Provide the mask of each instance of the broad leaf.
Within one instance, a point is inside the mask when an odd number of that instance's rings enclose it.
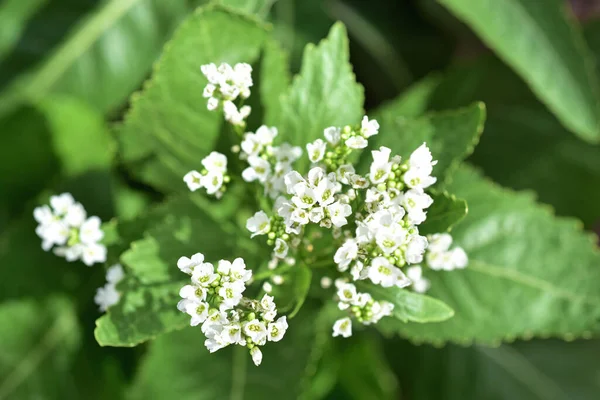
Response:
[[[269,11],[273,4],[277,0],[217,0],[218,3],[231,8],[251,15],[255,15],[260,18],[264,19],[269,13]]]
[[[291,279],[293,286],[295,304],[290,314],[289,313],[289,318],[293,318],[301,309],[308,295],[311,284],[312,277],[312,273],[311,269],[307,266],[300,265],[293,269]]]
[[[125,266],[127,279],[118,287],[123,296],[119,303],[98,320],[95,335],[98,342],[104,346],[133,346],[167,332],[182,328],[189,324],[189,317],[177,310],[180,288],[189,282],[189,277],[177,269],[177,260],[184,255],[188,257],[199,252],[203,253],[208,261],[215,262],[221,259],[232,259],[236,257],[244,257],[250,269],[255,265],[254,260],[258,253],[252,246],[257,242],[249,242],[237,228],[226,221],[216,219],[218,211],[204,210],[187,196],[172,200],[145,218],[127,224],[128,235],[136,235],[138,228],[137,224],[147,225],[145,238],[132,242],[130,248],[121,257],[121,262]]]
[[[63,297],[50,297],[41,302],[22,300],[3,303],[0,307],[0,371],[0,399],[62,398],[77,397],[77,392],[71,382],[63,378],[69,374],[81,339],[74,306]]]
[[[17,43],[28,21],[44,4],[48,0],[3,0],[0,4],[0,62],[4,59],[6,55]]]
[[[486,131],[470,160],[484,169],[485,174],[502,185],[518,189],[533,189],[540,196],[540,201],[552,205],[559,215],[575,216],[581,219],[589,229],[600,219],[600,186],[596,184],[600,179],[600,146],[583,142],[569,133],[537,100],[522,81],[510,69],[493,57],[485,57],[474,63],[456,68],[447,75],[431,98],[431,106],[436,109],[443,109],[463,106],[477,100],[484,101],[487,108]]]
[[[548,106],[564,125],[582,138],[592,142],[600,142],[600,96],[597,79],[592,68],[589,52],[585,45],[582,35],[575,23],[567,18],[564,1],[559,0],[541,1],[517,0],[439,0],[442,4],[449,8],[454,14],[465,22],[504,60],[515,69],[542,101]]]
[[[282,95],[288,90],[291,79],[289,68],[288,54],[282,49],[278,43],[274,41],[269,41],[265,46],[260,73],[260,88],[259,88],[261,100],[264,110],[264,124],[270,126],[275,125],[276,121],[280,118],[282,105],[281,100]]]
[[[372,148],[383,146],[391,147],[393,154],[399,154],[405,159],[424,142],[428,144],[434,158],[438,162],[433,171],[433,175],[437,177],[439,182],[443,182],[464,159],[471,154],[481,135],[485,118],[485,108],[483,103],[476,103],[468,107],[453,111],[447,111],[429,114],[416,118],[404,118],[401,111],[397,113],[394,108],[387,107],[379,113],[380,134],[374,137]]]
[[[181,179],[189,170],[201,168],[200,160],[213,149],[223,123],[223,115],[206,109],[206,101],[202,93],[207,81],[200,71],[202,64],[226,62],[230,63],[243,62],[252,63],[258,59],[260,50],[267,37],[267,31],[250,17],[235,14],[214,6],[198,10],[181,25],[158,62],[152,78],[141,93],[136,94],[132,100],[132,107],[119,131],[123,159],[137,177],[163,191],[188,191]]]
[[[411,86],[398,97],[384,104],[375,110],[374,118],[381,122],[383,120],[391,120],[398,117],[413,118],[422,116],[428,110],[431,98],[442,81],[442,77],[438,75],[432,75],[416,83]]]
[[[125,102],[128,95],[140,85],[173,29],[189,9],[186,0],[110,0],[80,24],[42,65],[33,73],[18,80],[0,100],[0,114],[26,102],[37,102],[49,93],[59,93],[74,96],[89,103],[102,112],[112,111]]]
[[[380,286],[364,283],[359,283],[358,288],[372,294],[375,300],[384,300],[394,304],[394,309],[392,317],[382,319],[379,323],[383,326],[385,330],[393,331],[398,327],[409,321],[420,323],[438,322],[448,320],[454,315],[454,311],[442,301],[432,297],[414,292],[406,288],[402,289],[396,287],[384,288]]]
[[[300,74],[294,78],[292,85],[289,90],[282,98],[282,112],[278,121],[277,125],[281,132],[285,133],[285,139],[293,144],[303,146],[307,143],[323,136],[323,130],[330,126],[341,126],[354,124],[359,122],[363,113],[363,88],[357,83],[349,61],[348,39],[345,28],[341,23],[337,23],[331,29],[328,37],[320,42],[318,46],[308,44],[305,49]]]
[[[312,372],[309,368],[314,349],[319,345],[315,341],[315,330],[321,328],[315,323],[320,319],[315,319],[316,309],[305,310],[296,318],[289,322],[289,328],[283,339],[278,343],[269,342],[262,348],[263,360],[259,368],[253,365],[247,348],[231,346],[211,354],[203,346],[204,336],[199,327],[193,327],[161,337],[153,343],[135,379],[131,392],[131,399],[143,399],[151,397],[156,400],[177,398],[182,400],[189,399],[256,399],[261,398],[294,399],[310,385],[307,374]]]
[[[600,312],[600,290],[597,283],[600,278],[600,253],[597,247],[597,238],[583,232],[578,221],[554,217],[548,208],[536,204],[530,194],[512,192],[495,185],[471,168],[462,166],[448,188],[467,200],[470,206],[469,214],[452,232],[456,244],[463,247],[469,256],[469,264],[466,269],[447,272],[426,271],[427,278],[431,280],[430,295],[445,302],[455,310],[455,316],[447,321],[432,325],[409,324],[399,326],[401,335],[419,341],[438,343],[449,341],[463,343],[498,343],[504,340],[542,336],[579,337],[599,328]]]
[[[446,232],[451,230],[453,226],[462,220],[467,214],[467,205],[466,201],[459,199],[445,191],[432,191],[431,196],[435,202],[427,209],[427,218],[425,222],[418,227],[421,234],[430,234]]]
[[[398,368],[404,395],[416,400],[439,398],[451,400],[476,400],[484,398],[491,400],[543,400],[592,399],[597,397],[598,389],[597,377],[600,372],[600,363],[597,356],[600,346],[600,342],[596,340],[565,342],[557,340],[538,340],[527,342],[518,342],[496,348],[447,346],[441,350],[426,346],[390,345],[387,347],[390,358],[402,357],[403,362],[395,364]]]

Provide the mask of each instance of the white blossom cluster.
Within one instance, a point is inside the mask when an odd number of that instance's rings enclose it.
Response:
[[[54,253],[70,262],[80,259],[88,266],[106,261],[106,247],[100,242],[104,236],[101,226],[101,220],[96,216],[87,217],[87,213],[81,203],[76,202],[70,193],[64,193],[57,196],[50,196],[50,206],[44,205],[34,209],[34,218],[39,224],[35,232],[42,240],[42,249],[48,251],[53,248]]]
[[[106,273],[106,284],[102,287],[98,288],[94,300],[97,305],[98,305],[101,312],[105,312],[110,307],[118,303],[120,299],[121,295],[117,290],[116,286],[124,277],[124,272],[122,266],[119,264],[115,264],[108,269]]]
[[[221,198],[226,189],[226,183],[230,182],[230,178],[227,174],[227,160],[226,156],[218,152],[213,151],[201,161],[204,168],[201,172],[194,170],[191,171],[186,174],[183,179],[191,191],[195,191],[204,187],[208,195],[213,195],[217,198]]]
[[[277,128],[263,125],[254,132],[248,132],[244,134],[241,144],[241,153],[240,157],[246,160],[250,166],[242,172],[242,178],[247,182],[257,181],[264,186],[264,192],[273,200],[285,192],[284,176],[292,170],[292,165],[302,154],[302,150],[300,147],[292,146],[288,143],[283,143],[277,147],[272,145],[278,133]]]
[[[427,236],[429,243],[425,257],[425,263],[430,269],[435,270],[451,271],[457,269],[462,269],[466,267],[468,263],[468,257],[464,250],[460,247],[449,248],[452,244],[452,238],[450,234],[446,233],[439,233]],[[423,270],[421,266],[413,266],[407,269],[407,276],[413,283],[412,288],[415,292],[424,293],[429,289],[431,285],[430,281],[423,276]]]
[[[205,345],[211,353],[232,344],[247,346],[255,364],[259,365],[262,360],[262,353],[260,349],[268,341],[278,342],[282,339],[288,327],[285,315],[276,320],[277,310],[272,296],[265,294],[260,301],[247,298],[243,296],[247,283],[252,279],[252,271],[247,269],[243,259],[238,258],[231,262],[221,259],[216,266],[204,261],[204,254],[198,253],[189,258],[181,257],[178,261],[178,266],[181,271],[191,276],[191,284],[185,285],[180,291],[181,300],[178,304],[177,308],[191,316],[190,325],[195,326],[202,324],[201,329],[206,337]]]
[[[390,316],[394,308],[392,303],[385,301],[375,301],[369,293],[359,293],[355,285],[341,280],[336,280],[337,296],[339,298],[338,307],[341,310],[347,310],[353,318],[365,325],[375,324],[385,316]],[[340,336],[346,338],[352,336],[352,320],[349,316],[336,320],[333,326],[333,337]]]
[[[253,68],[248,64],[244,63],[239,63],[232,66],[226,63],[221,63],[218,67],[213,63],[201,65],[201,70],[208,80],[208,84],[204,87],[203,97],[208,98],[207,106],[208,110],[215,110],[222,106],[225,118],[231,125],[245,127],[245,120],[249,115],[252,109],[247,104],[238,108],[234,102],[238,98],[245,99],[250,96],[250,88],[253,84],[251,73]]]

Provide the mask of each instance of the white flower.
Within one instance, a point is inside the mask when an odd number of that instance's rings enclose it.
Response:
[[[233,125],[236,126],[245,126],[245,120],[249,115],[251,111],[250,106],[245,105],[238,110],[237,106],[231,101],[225,101],[223,104],[223,110],[225,115],[225,119]]]
[[[261,351],[259,347],[257,345],[250,350],[250,354],[255,365],[255,366],[259,366],[261,364],[263,356]]]
[[[40,224],[45,225],[50,223],[54,221],[55,220],[54,215],[49,206],[48,205],[44,205],[34,209],[34,217],[36,221]]]
[[[191,316],[190,325],[192,326],[196,326],[205,322],[208,317],[209,309],[209,304],[204,302],[188,302],[185,307],[185,312]]]
[[[326,143],[321,139],[317,139],[312,143],[308,143],[306,146],[308,156],[311,162],[316,163],[322,160],[325,154],[326,148]]]
[[[293,146],[286,142],[284,142],[279,146],[271,148],[274,156],[281,167],[289,168],[292,162],[300,158],[302,154],[302,149],[297,146]]]
[[[209,111],[213,111],[217,109],[219,105],[219,100],[213,97],[212,97],[208,99],[207,104],[207,108]]]
[[[350,177],[354,175],[355,175],[355,171],[354,167],[350,164],[345,164],[340,166],[339,166],[336,172],[337,178],[340,182],[346,184],[350,184]]]
[[[203,263],[193,267],[192,272],[192,276],[191,278],[192,282],[200,286],[207,287],[211,285],[219,276],[219,275],[215,273],[213,264],[207,263]]]
[[[417,235],[413,235],[409,240],[408,244],[406,249],[405,256],[407,263],[412,264],[417,264],[422,262],[424,253],[428,243],[426,238],[422,236]]]
[[[458,247],[457,247],[452,250],[451,251],[451,257],[455,268],[464,268],[467,266],[468,262],[468,257],[466,253],[462,248]]]
[[[224,181],[224,175],[219,172],[210,171],[202,177],[202,185],[206,190],[208,194],[212,195],[217,193],[222,186]]]
[[[368,146],[368,142],[364,137],[360,136],[352,136],[345,141],[346,146],[352,149],[362,149]]]
[[[365,269],[363,263],[359,261],[357,261],[352,267],[350,271],[350,273],[354,281],[367,279],[368,277],[368,269]]]
[[[281,239],[282,238],[277,238],[275,242],[274,253],[274,255],[278,258],[282,259],[286,257],[288,253],[289,247],[285,240]]]
[[[251,156],[247,160],[251,167],[246,168],[242,173],[242,177],[245,181],[250,182],[257,180],[262,183],[266,182],[271,172],[271,164],[266,160],[260,157],[256,156]]]
[[[292,201],[295,206],[302,209],[308,209],[312,207],[316,203],[317,199],[317,195],[312,188],[308,186],[308,184],[304,182],[300,182],[294,186],[295,196],[292,197]]]
[[[327,128],[324,131],[324,136],[329,143],[334,146],[335,146],[339,143],[341,135],[341,129],[337,127],[332,126]]]
[[[267,337],[269,341],[277,342],[282,339],[288,327],[287,320],[285,316],[281,316],[276,322],[272,322],[268,324],[268,333]]]
[[[415,292],[420,293],[425,293],[429,289],[430,285],[430,281],[426,279],[422,276],[422,270],[421,266],[413,266],[408,268],[406,274],[412,282],[412,287]]]
[[[437,178],[430,176],[430,172],[423,169],[417,168],[410,168],[404,175],[403,179],[406,184],[410,188],[423,189],[428,187],[434,184],[437,180]]]
[[[379,128],[380,127],[377,121],[373,119],[374,120],[369,120],[367,116],[364,116],[361,122],[361,131],[364,136],[368,138],[374,135],[378,134]]]
[[[107,250],[105,246],[100,244],[94,243],[89,243],[82,246],[81,252],[81,259],[87,266],[91,266],[95,263],[100,263],[106,261]]]
[[[50,196],[50,204],[55,214],[62,217],[67,213],[69,209],[75,202],[73,196],[69,193],[64,193],[57,196]]]
[[[381,183],[387,180],[391,171],[392,165],[389,161],[389,157],[391,152],[391,149],[382,146],[379,150],[373,150],[372,153],[373,161],[370,167],[369,177],[372,183],[376,184]]]
[[[436,233],[438,234],[429,235],[428,238],[429,245],[428,246],[428,251],[435,252],[443,252],[448,250],[451,245],[453,240],[451,235],[447,233]]]
[[[227,167],[227,160],[226,156],[220,153],[213,151],[206,157],[201,161],[202,164],[207,171],[216,173],[225,174]]]
[[[272,145],[274,138],[278,135],[278,131],[276,127],[270,127],[263,125],[257,129],[256,133],[256,137],[259,143],[263,146]]]
[[[114,284],[108,283],[103,287],[98,288],[96,294],[94,298],[95,303],[98,305],[101,312],[105,312],[108,308],[118,303],[120,299],[120,293],[116,290],[116,286]]]
[[[341,336],[348,339],[352,334],[352,322],[350,318],[346,317],[338,320],[334,323],[333,328],[333,332],[332,336],[334,337]]]
[[[337,287],[338,289],[337,294],[341,302],[342,301],[352,304],[357,300],[357,291],[355,285],[350,283],[345,283]]]
[[[234,282],[225,282],[220,288],[218,293],[222,300],[220,306],[221,310],[225,310],[234,308],[239,303],[242,298],[242,294],[246,287],[239,281]]]
[[[315,207],[310,210],[309,214],[309,218],[311,222],[315,223],[319,223],[324,217],[325,216],[323,207]]]
[[[254,216],[248,219],[246,223],[246,228],[252,233],[251,237],[267,234],[270,230],[270,220],[267,214],[263,211],[259,211],[254,214]]]
[[[357,258],[358,254],[358,246],[355,240],[349,239],[336,251],[334,257],[334,261],[338,266],[339,271],[345,271],[353,260]]]
[[[267,329],[264,323],[257,319],[253,319],[253,320],[245,323],[243,328],[244,334],[250,338],[254,344],[262,345],[266,342],[267,334]]]
[[[104,237],[104,233],[101,229],[101,221],[97,216],[92,216],[83,223],[80,228],[79,238],[81,242],[87,245],[92,245],[99,241]]]
[[[106,275],[106,279],[108,283],[116,284],[121,281],[124,277],[124,272],[122,266],[119,264],[115,264],[108,269]]]
[[[86,220],[87,214],[83,206],[79,203],[75,203],[69,207],[65,216],[64,221],[69,225],[73,227],[80,227],[84,222]]]
[[[257,156],[263,148],[263,146],[260,142],[256,134],[249,132],[244,134],[244,139],[241,143],[241,148],[243,152],[249,156]]]
[[[252,274],[252,270],[248,270],[243,259],[238,257],[231,263],[229,270],[229,274],[234,280],[244,282],[244,283],[250,281]]]
[[[202,264],[204,261],[204,255],[201,253],[195,253],[191,258],[183,257],[179,258],[177,265],[180,270],[186,274],[191,275],[195,267]]]
[[[322,277],[320,281],[320,285],[323,289],[327,289],[331,287],[332,283],[332,281],[330,277],[325,276],[323,277]]]
[[[433,161],[432,155],[429,149],[425,143],[424,143],[412,153],[409,159],[409,164],[410,168],[422,168],[426,170],[429,170],[428,174],[431,173],[432,166],[436,165],[438,161]]]
[[[235,344],[246,345],[245,341],[242,336],[242,328],[240,322],[232,322],[232,323],[224,326],[222,331],[220,335],[224,342],[228,344]]]
[[[227,346],[228,344],[220,335],[216,334],[214,334],[206,340],[205,340],[204,344],[207,349],[208,349],[210,353],[213,353]]]
[[[201,286],[189,285],[184,285],[180,290],[179,294],[182,299],[189,300],[196,303],[200,302],[205,301],[208,293],[206,288]]]
[[[262,289],[267,293],[271,293],[273,289],[272,284],[268,282],[264,282],[262,286]]]
[[[399,246],[403,244],[404,240],[406,237],[406,231],[401,228],[393,229],[395,228],[382,228],[377,231],[376,237],[376,242],[381,250],[386,254],[390,254],[394,252]]]
[[[350,205],[339,202],[334,203],[327,206],[327,210],[332,223],[334,226],[339,227],[346,225],[348,221],[347,221],[346,217],[350,216],[352,213],[352,209]]]
[[[274,302],[274,297],[265,294],[260,301],[260,305],[263,310],[268,311],[272,311],[276,310],[276,306]]]
[[[200,188],[202,187],[202,179],[203,177],[198,171],[192,170],[185,175],[183,179],[186,184],[191,191],[195,191]]]
[[[369,268],[368,277],[373,283],[381,285],[383,287],[390,287],[395,285],[399,287],[404,287],[410,284],[410,281],[399,268],[394,266],[384,257],[377,257],[372,260],[371,266]]]
[[[327,178],[320,181],[315,191],[319,203],[323,206],[327,206],[335,201],[334,194],[340,190],[341,186],[340,184]]]
[[[374,302],[371,307],[372,316],[370,320],[366,320],[365,323],[367,325],[371,323],[377,323],[382,317],[392,315],[393,310],[395,306],[391,303],[383,301],[384,302]]]
[[[406,210],[408,214],[409,222],[412,224],[418,225],[425,221],[426,217],[426,213],[423,210],[429,207],[433,202],[432,198],[421,190],[411,189],[402,195],[400,200],[402,205]]]

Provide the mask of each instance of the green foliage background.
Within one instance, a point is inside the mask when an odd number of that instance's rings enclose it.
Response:
[[[0,0],[0,399],[262,399],[596,399],[600,394],[600,323],[600,253],[595,232],[600,225],[600,8],[582,1],[480,0],[325,0],[47,0]],[[253,63],[255,74],[250,125],[275,124],[288,141],[301,145],[318,137],[325,126],[358,123],[364,112],[380,121],[381,131],[372,146],[386,145],[404,157],[426,140],[439,163],[434,170],[439,179],[424,233],[449,230],[471,259],[467,270],[427,275],[433,286],[427,297],[403,290],[372,289],[374,297],[396,302],[394,318],[383,319],[377,329],[360,330],[349,340],[331,340],[330,327],[336,311],[321,305],[330,294],[315,289],[320,272],[309,265],[298,268],[284,308],[299,309],[283,342],[266,348],[263,365],[255,369],[244,351],[229,348],[209,356],[199,330],[187,327],[187,319],[175,307],[183,277],[174,266],[178,257],[201,251],[213,260],[242,253],[250,266],[263,267],[270,251],[247,236],[242,223],[258,208],[243,187],[232,186],[221,203],[190,195],[180,179],[213,149],[227,150],[231,144],[220,115],[206,111],[200,64],[219,61]],[[101,316],[93,302],[94,291],[104,283],[104,268],[67,262],[41,250],[31,210],[51,194],[68,191],[92,213],[106,221],[110,265],[120,261],[127,271],[121,302]]]

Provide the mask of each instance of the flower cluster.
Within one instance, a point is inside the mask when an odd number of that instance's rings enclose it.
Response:
[[[226,156],[220,153],[213,151],[201,161],[204,168],[201,172],[194,170],[191,171],[186,174],[183,179],[191,191],[195,191],[201,188],[205,188],[208,194],[220,198],[226,190],[225,184],[229,182],[230,178],[227,174],[227,160]]]
[[[208,110],[215,110],[221,106],[226,120],[235,126],[245,126],[245,120],[249,115],[251,111],[250,106],[245,105],[238,108],[234,102],[238,98],[245,99],[250,96],[250,88],[253,84],[251,74],[252,68],[249,64],[243,63],[239,63],[232,66],[226,63],[222,63],[218,67],[213,63],[201,65],[201,71],[205,75],[209,83],[204,87],[203,96],[208,99],[207,106]]]
[[[50,198],[50,206],[46,205],[34,209],[34,217],[39,224],[35,232],[42,240],[42,249],[48,251],[54,247],[54,254],[63,257],[69,262],[81,259],[86,265],[90,266],[97,263],[106,261],[106,247],[100,243],[104,235],[101,226],[101,220],[95,216],[88,217],[83,205],[76,202],[71,194],[65,193]]]
[[[374,301],[369,293],[358,293],[355,285],[341,280],[336,280],[337,296],[339,298],[338,307],[341,310],[348,310],[356,320],[365,325],[375,324],[385,316],[390,316],[394,308],[394,304],[384,301]],[[346,338],[352,335],[352,321],[350,317],[346,317],[337,320],[334,324],[333,329],[333,336],[342,336]]]
[[[179,259],[178,266],[181,271],[191,276],[191,284],[183,286],[180,292],[181,299],[177,308],[191,316],[190,325],[195,326],[202,324],[201,329],[206,336],[205,345],[210,352],[214,352],[231,344],[246,346],[249,350],[255,364],[259,365],[262,360],[262,353],[259,347],[265,345],[267,341],[277,342],[282,339],[288,327],[286,316],[277,319],[277,310],[272,296],[265,294],[260,301],[247,298],[243,296],[247,283],[252,279],[252,271],[247,269],[243,259],[238,258],[231,262],[221,259],[216,266],[204,261],[204,254],[198,253],[189,258],[183,257]]]
[[[106,278],[107,283],[102,287],[98,288],[94,300],[97,305],[98,305],[101,312],[105,312],[110,307],[118,303],[120,299],[121,295],[117,290],[116,286],[124,277],[124,272],[122,267],[120,264],[116,264],[107,269]]]
[[[292,164],[302,155],[302,151],[300,147],[292,146],[287,143],[283,143],[279,146],[273,146],[274,140],[279,131],[274,127],[269,127],[262,125],[254,132],[248,132],[244,134],[241,144],[241,153],[240,157],[246,160],[250,166],[242,172],[242,178],[247,182],[257,181],[264,186],[264,193],[273,199],[285,192],[284,176],[292,170]]]

